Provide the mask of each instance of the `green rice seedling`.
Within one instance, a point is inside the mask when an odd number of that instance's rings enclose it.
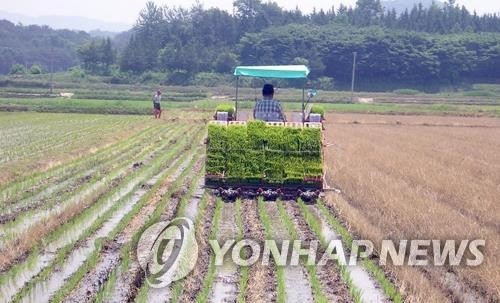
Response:
[[[321,287],[321,283],[317,276],[316,270],[315,266],[310,266],[304,265],[308,273],[309,280],[311,284],[313,295],[315,302],[329,302]],[[294,223],[291,218],[287,214],[282,201],[278,201],[277,204],[279,216],[291,238],[292,241],[299,239],[298,233]]]
[[[128,269],[130,261],[131,253],[134,247],[137,247],[140,236],[145,229],[157,221],[161,214],[165,209],[169,201],[167,198],[171,196],[172,193],[176,191],[181,184],[187,177],[196,159],[194,156],[190,163],[172,184],[167,192],[164,196],[164,198],[159,201],[155,210],[147,222],[132,236],[132,240],[123,246],[120,251],[121,259],[122,261],[120,267],[114,272],[124,272]],[[164,176],[171,175],[183,162],[189,154],[195,153],[193,147],[192,149],[183,154],[177,159],[176,164],[167,170]],[[143,285],[139,290],[136,301],[146,301],[149,289],[147,285]],[[159,187],[161,183],[157,182],[147,196],[142,199],[145,201],[149,200]],[[200,214],[207,204],[206,199],[202,199],[202,201],[198,215],[197,221],[201,220]],[[113,287],[106,285],[103,287],[112,293]],[[112,284],[116,282],[116,277],[114,280],[110,280],[108,284]],[[194,139],[194,140],[198,140],[199,136]],[[163,178],[159,178],[160,181]]]
[[[184,180],[191,171],[194,164],[198,161],[199,157],[193,156],[184,170],[174,183],[171,188],[161,201],[160,201],[147,222],[133,235],[131,245],[127,246],[128,251],[133,247],[137,247],[140,237],[145,229],[158,221],[160,217],[164,212],[168,204],[167,200],[181,184],[182,180]],[[141,286],[135,302],[146,302],[149,291],[149,285],[146,283]],[[202,133],[198,132],[199,134],[194,141],[199,140]],[[201,154],[195,151],[192,154],[198,155]],[[177,207],[177,214],[179,214],[179,210]],[[178,207],[179,207],[181,202],[179,202]]]
[[[230,104],[224,103],[222,104],[218,104],[216,108],[216,112],[227,112],[229,116],[233,116],[235,112],[235,108],[233,104]]]
[[[212,176],[224,177],[228,182],[245,183],[259,182],[263,181],[271,184],[300,183],[310,178],[317,178],[322,176],[321,130],[314,128],[293,128],[270,126],[261,121],[250,121],[245,125],[231,125],[227,126],[215,125],[209,125],[208,130],[207,165],[207,175]]]
[[[313,104],[311,108],[311,109],[310,113],[315,114],[320,114],[322,119],[323,118],[324,118],[325,111],[324,106],[316,104]]]

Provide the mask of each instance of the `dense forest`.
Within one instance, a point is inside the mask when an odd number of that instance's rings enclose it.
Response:
[[[228,80],[227,76],[236,64],[306,64],[312,69],[311,78],[326,88],[348,86],[352,66],[353,52],[357,53],[357,75],[360,85],[367,89],[378,87],[421,87],[483,81],[499,81],[500,74],[500,16],[493,14],[479,15],[455,4],[454,0],[425,7],[420,4],[399,14],[394,10],[385,10],[379,0],[358,0],[355,7],[340,6],[326,11],[320,10],[305,15],[298,10],[285,10],[273,2],[264,2],[260,0],[235,0],[233,13],[215,8],[206,9],[201,5],[196,5],[189,9],[161,7],[149,2],[141,12],[133,29],[116,37],[112,44],[109,40],[99,39],[90,41],[86,34],[72,33],[82,39],[63,40],[69,46],[79,41],[84,42],[71,59],[78,54],[82,66],[87,72],[113,76],[115,82],[127,82],[135,75],[156,73],[163,75],[158,81],[173,84],[197,84],[200,78]],[[46,55],[39,55],[46,61],[40,61],[44,66],[48,66]],[[0,58],[4,57],[5,49],[1,49]],[[26,51],[37,50],[28,46]],[[0,28],[0,37],[5,34]],[[6,67],[2,67],[1,72],[5,72]]]
[[[451,1],[439,6],[435,4],[425,9],[421,4],[397,16],[394,10],[384,11],[379,0],[358,0],[355,8],[341,7],[327,11],[316,11],[308,15],[302,14],[299,10],[287,11],[272,3],[265,3],[258,0],[238,0],[234,2],[235,13],[231,14],[218,9],[204,9],[199,5],[188,10],[176,8],[159,7],[150,2],[141,13],[132,36],[119,61],[121,69],[125,71],[141,72],[152,70],[170,72],[172,81],[186,81],[199,72],[228,73],[235,64],[279,64],[302,63],[310,66],[313,78],[331,78],[339,85],[345,85],[350,79],[353,51],[358,53],[358,75],[362,83],[390,82],[395,86],[414,86],[434,84],[457,84],[462,81],[475,81],[499,78],[500,62],[500,16],[471,14],[463,7],[459,7]]]
[[[5,20],[0,20],[0,74],[8,73],[13,65],[19,64],[30,69],[33,65],[41,67],[41,72],[49,72],[51,69],[55,71],[62,71],[67,69],[80,63],[76,50],[84,44],[91,40],[90,35],[83,31],[59,30],[54,30],[46,26],[28,25],[30,26],[17,25]]]

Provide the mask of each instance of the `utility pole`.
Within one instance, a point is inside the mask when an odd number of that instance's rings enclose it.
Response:
[[[353,96],[354,88],[355,76],[356,60],[357,52],[353,52],[353,62],[352,73],[351,90],[351,103],[353,103]]]
[[[50,66],[50,85],[49,92],[51,96],[53,93],[53,59],[54,54],[53,56],[54,51],[53,49],[53,45],[51,45],[50,58],[49,62]]]

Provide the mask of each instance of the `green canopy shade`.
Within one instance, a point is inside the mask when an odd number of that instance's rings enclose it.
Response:
[[[310,71],[307,66],[303,65],[278,65],[274,66],[239,66],[235,68],[234,75],[237,76],[247,76],[251,77],[272,78],[294,79],[303,78],[307,78]]]

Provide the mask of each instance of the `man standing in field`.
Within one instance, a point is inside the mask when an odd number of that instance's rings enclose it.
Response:
[[[154,108],[153,110],[155,119],[160,119],[162,110],[161,109],[161,103],[160,105],[161,99],[161,92],[159,89],[156,94],[153,97],[153,104]]]
[[[274,97],[274,88],[272,84],[264,84],[262,91],[263,99],[257,102],[254,111],[254,118],[258,120],[262,120],[268,122],[285,122],[286,120],[281,104],[277,101],[273,99]]]

